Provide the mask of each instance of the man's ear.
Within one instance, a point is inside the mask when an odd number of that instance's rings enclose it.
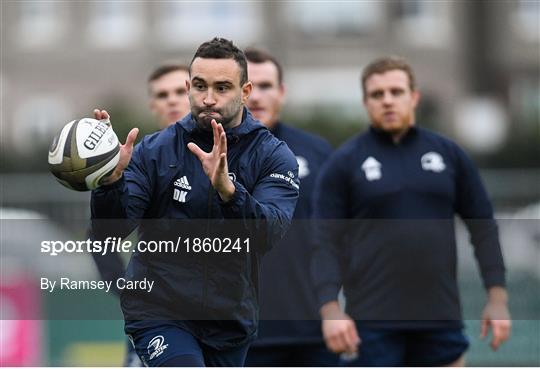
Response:
[[[251,81],[247,81],[242,87],[242,103],[246,103],[252,91],[253,87],[252,83]]]
[[[152,88],[149,88],[148,93],[149,98],[148,99],[148,106],[150,111],[154,114],[155,114],[155,102],[156,98],[154,96],[154,92]]]
[[[190,82],[189,80],[185,80],[186,85],[186,89],[189,94],[190,88]]]
[[[413,105],[415,109],[416,108],[420,102],[421,96],[420,92],[418,90],[415,90],[413,91],[412,92]]]
[[[279,88],[280,94],[280,98],[283,103],[286,97],[287,92],[287,88],[285,84],[284,83],[280,83]]]

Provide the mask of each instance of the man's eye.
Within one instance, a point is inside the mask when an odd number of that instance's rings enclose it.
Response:
[[[382,91],[377,91],[370,94],[370,96],[371,98],[378,99],[382,98],[383,94]]]
[[[221,92],[225,92],[229,90],[229,87],[224,85],[219,86],[217,87],[217,91]]]
[[[197,90],[201,90],[201,91],[205,89],[205,86],[202,84],[195,84],[194,86]]]
[[[186,89],[182,88],[176,90],[176,94],[180,96],[183,95],[187,94],[186,93]]]
[[[403,95],[404,91],[405,90],[399,89],[395,89],[391,91],[393,96],[399,96]]]
[[[166,99],[168,96],[168,92],[164,91],[157,93],[155,97],[158,99]]]

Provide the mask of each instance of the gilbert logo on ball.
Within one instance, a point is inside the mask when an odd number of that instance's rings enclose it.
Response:
[[[92,190],[98,187],[101,179],[111,174],[119,161],[120,153],[120,143],[108,120],[99,120],[88,118],[84,118],[79,120],[75,120],[65,125],[61,131],[54,139],[49,150],[48,157],[49,168],[51,172],[61,184],[73,190],[82,191]]]

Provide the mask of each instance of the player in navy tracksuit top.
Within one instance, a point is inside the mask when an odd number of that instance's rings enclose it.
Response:
[[[457,145],[444,137],[414,126],[414,112],[418,99],[411,68],[400,59],[386,58],[374,62],[367,67],[363,74],[364,102],[373,124],[366,133],[352,139],[339,148],[325,164],[316,189],[315,215],[318,250],[313,266],[313,274],[324,320],[323,329],[328,346],[335,351],[358,355],[349,365],[360,366],[440,365],[461,364],[468,344],[462,332],[461,313],[456,277],[456,252],[454,214],[458,214],[468,227],[489,299],[483,314],[483,335],[492,325],[494,337],[492,345],[495,350],[509,335],[510,324],[506,303],[505,272],[493,211],[477,171],[472,163]],[[337,296],[342,285],[346,300],[346,314],[339,311]]]
[[[150,75],[148,79],[149,105],[152,112],[155,115],[159,128],[162,129],[178,121],[189,113],[190,109],[185,82],[189,77],[189,67],[184,65],[176,64],[167,64],[156,67]],[[104,254],[91,253],[102,279],[106,281],[116,281],[124,275],[125,271],[125,266],[119,254],[115,252],[111,252]],[[135,352],[132,344],[128,341],[124,362],[124,366],[135,367],[141,367],[142,363]],[[113,293],[119,297],[121,291],[116,288],[116,283],[113,283]]]
[[[308,220],[311,216],[312,196],[316,178],[320,168],[330,153],[331,148],[327,142],[318,137],[278,122],[271,132],[278,138],[286,142],[300,162],[299,173],[301,184],[301,191],[291,227],[281,242],[263,257],[261,276],[261,318],[258,337],[252,345],[246,365],[254,365],[273,366],[281,360],[285,365],[312,365],[316,366],[337,364],[336,357],[324,347],[318,313],[317,299],[313,291],[313,285],[310,276],[310,264],[313,251],[313,243],[310,239],[311,235]],[[254,355],[261,352],[265,352],[258,357]]]
[[[241,236],[256,234],[250,251],[239,253],[162,253],[134,252],[125,277],[134,281],[146,278],[156,282],[152,291],[123,290],[121,297],[122,307],[126,321],[126,331],[133,339],[137,352],[145,364],[153,366],[243,365],[248,343],[255,337],[258,315],[258,271],[261,254],[284,234],[290,222],[298,196],[298,164],[286,144],[278,140],[243,107],[251,89],[243,53],[227,40],[215,39],[200,46],[191,64],[189,90],[192,113],[176,124],[147,137],[136,147],[125,171],[113,173],[108,183],[92,193],[92,218],[125,218],[133,221],[121,231],[127,232],[142,219],[207,219],[202,222],[189,222],[189,227],[180,229],[181,223],[153,222],[139,222],[140,238],[146,241],[168,239],[169,235],[220,236],[230,225],[222,220],[234,220]],[[110,229],[98,222],[94,222],[94,237],[109,235]],[[132,144],[136,134],[131,131],[127,141]],[[223,128],[215,120],[223,121]]]
[[[254,116],[258,119],[279,139],[286,142],[295,155],[299,164],[299,176],[301,184],[300,196],[295,210],[293,223],[283,240],[265,255],[262,261],[260,299],[261,312],[258,337],[251,345],[246,361],[246,366],[337,366],[337,356],[326,349],[322,336],[317,301],[310,276],[310,263],[314,244],[310,241],[311,233],[308,223],[312,215],[312,198],[315,182],[321,166],[331,153],[331,146],[322,138],[280,122],[279,117],[284,102],[285,90],[281,65],[273,56],[262,50],[249,48],[244,51],[248,62],[248,75],[254,87],[246,104]]]

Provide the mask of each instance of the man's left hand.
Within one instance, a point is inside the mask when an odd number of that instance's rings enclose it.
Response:
[[[228,174],[227,153],[227,141],[225,132],[222,125],[217,123],[214,119],[211,122],[213,133],[213,139],[214,143],[211,153],[204,152],[199,146],[192,142],[188,143],[187,147],[201,162],[204,172],[209,178],[213,187],[214,187],[223,201],[227,202],[232,198],[235,192],[235,187]]]
[[[492,331],[492,338],[490,345],[495,352],[498,349],[502,343],[509,339],[511,328],[511,319],[507,304],[507,294],[505,289],[501,287],[492,287],[488,293],[488,301],[482,314],[481,331],[480,337],[483,338],[487,337],[490,327]]]

